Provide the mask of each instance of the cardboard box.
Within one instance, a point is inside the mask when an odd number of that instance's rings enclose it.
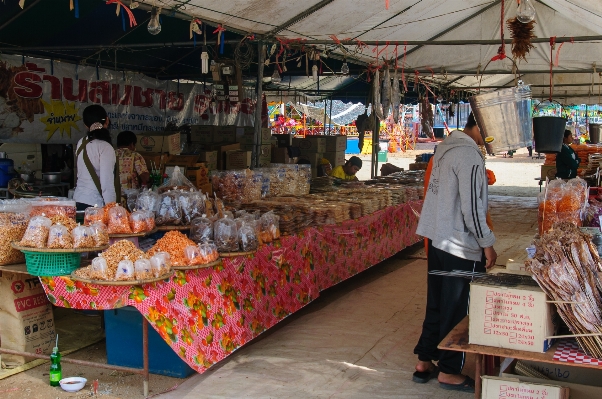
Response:
[[[288,148],[284,147],[277,147],[279,148],[274,148],[272,151],[271,158],[271,162],[274,163],[278,163],[287,164],[291,163],[291,158],[289,157]]]
[[[540,175],[541,180],[545,182],[546,178],[546,176],[549,180],[553,180],[557,177],[555,177],[557,170],[557,169],[555,165],[542,165],[541,168],[541,177]]]
[[[525,266],[525,262],[528,258],[528,254],[526,250],[524,250],[516,254],[506,262],[506,268],[505,272],[508,273],[524,275],[530,275],[527,271]]]
[[[166,160],[165,165],[167,166],[171,166],[190,167],[195,165],[198,161],[198,155],[170,155],[168,159]]]
[[[191,131],[190,135],[191,139],[191,142],[196,143],[213,143],[213,137],[215,126],[209,125],[195,125],[191,127]]]
[[[198,163],[186,169],[186,176],[195,187],[199,189],[204,185],[209,183],[209,171],[205,163]]]
[[[547,376],[552,380],[562,383],[565,382],[602,387],[602,369],[586,368],[573,365],[569,363],[561,365],[532,361],[525,360],[521,361],[539,372]]]
[[[345,151],[338,151],[336,152],[325,152],[323,155],[330,163],[333,168],[340,165],[344,165],[345,163]]]
[[[236,126],[216,126],[213,134],[213,142],[215,143],[219,142],[228,143],[236,143]]]
[[[153,163],[156,168],[160,168],[160,173],[162,174],[164,170],[165,164],[169,159],[170,155],[168,154],[157,153],[147,152],[138,152],[142,155],[146,162],[147,168],[150,173],[153,169]]]
[[[556,327],[553,322],[555,311],[554,305],[546,303],[547,297],[543,291],[537,286],[520,285],[511,287],[499,285],[481,284],[473,281],[470,285],[469,328],[469,343],[509,349],[514,349],[535,352],[546,352],[551,346],[554,340],[545,337],[555,336]]]
[[[2,339],[2,348],[18,351],[49,355],[55,343],[56,334],[52,306],[46,295],[38,277],[23,273],[15,273],[7,271],[0,271],[0,335]],[[10,366],[19,366],[33,359],[16,355],[2,354],[2,362]]]
[[[326,152],[341,152],[339,151],[345,152],[347,145],[347,136],[341,135],[335,136],[324,136],[326,143]]]
[[[240,150],[240,143],[214,143],[210,144],[204,144],[202,147],[203,150],[208,151],[217,151],[217,165],[216,169],[224,170],[225,164],[225,153],[228,151]]]
[[[278,148],[289,147],[293,145],[293,138],[294,136],[290,134],[274,134],[272,137],[276,138],[277,143]]]
[[[316,178],[317,174],[318,166],[323,156],[323,154],[319,153],[305,153],[300,156],[298,161],[304,160],[308,160],[311,164],[312,178]]]
[[[237,127],[236,130],[236,141],[241,143],[250,144],[250,145],[254,144],[255,127]],[[261,128],[259,140],[259,144],[269,144],[271,140],[272,136],[270,128]]]
[[[268,145],[262,145],[259,147],[259,151],[258,156],[259,167],[269,167],[269,166],[272,161],[272,148],[271,144],[266,144]]]
[[[516,398],[525,399],[569,399],[569,388],[563,387],[558,385],[550,384],[531,383],[515,378],[506,378],[482,376],[482,399]]]
[[[237,170],[249,168],[251,165],[251,161],[252,155],[251,151],[246,151],[237,150],[233,151],[227,151],[226,154],[225,170]]]
[[[306,137],[308,138],[293,138],[292,145],[300,148],[302,152],[324,153],[326,149],[326,139],[319,137],[312,138]]]
[[[151,135],[139,135],[136,147],[137,151],[151,152],[160,153],[179,154],[181,150],[180,145],[180,132],[165,132],[160,134],[159,133]]]
[[[198,162],[200,162],[205,163],[207,167],[209,170],[213,170],[217,169],[218,157],[218,151],[208,151],[204,152],[200,152],[198,158]]]
[[[511,366],[503,369],[500,377],[518,379],[523,382],[537,383],[542,384],[555,384],[570,389],[570,399],[589,399],[602,397],[602,387],[599,386],[602,381],[601,381],[600,377],[594,377],[597,379],[584,378],[585,383],[577,383],[565,381],[549,380],[531,377],[517,376],[514,371],[515,360],[509,365]],[[595,372],[599,374],[601,372],[595,369],[578,367],[573,367],[576,375],[589,375]],[[560,366],[564,369],[568,366],[562,366],[557,364],[541,363],[541,365],[546,367],[546,369],[556,369]],[[537,362],[528,362],[532,364]],[[550,374],[546,372],[545,374]]]

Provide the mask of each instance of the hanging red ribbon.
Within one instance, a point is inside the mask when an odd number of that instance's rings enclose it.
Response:
[[[499,48],[498,49],[497,55],[492,58],[491,61],[493,61],[502,60],[506,58],[505,46],[504,33],[504,19],[505,5],[505,1],[501,0],[501,44]]]
[[[389,0],[385,0],[386,11],[387,10],[389,9]]]
[[[376,56],[377,60],[380,56],[380,54],[384,52],[388,47],[390,43],[388,40],[385,47],[383,47],[383,49],[379,51],[379,48],[378,43],[377,41],[376,47],[371,51],[376,52]]]
[[[553,52],[555,45],[556,40],[556,36],[552,37],[550,37],[550,85],[549,100],[552,101],[553,93],[553,69],[554,63]]]
[[[123,8],[128,15],[130,27],[136,26],[137,24],[136,20],[131,9],[123,4],[121,0],[107,0],[106,3],[108,5],[112,4],[116,4],[119,9],[119,7]]]
[[[557,50],[555,60],[555,66],[559,66],[559,56],[560,50],[562,47],[564,43],[564,42],[560,44],[558,49]],[[571,44],[574,43],[574,39],[572,37],[570,41]]]

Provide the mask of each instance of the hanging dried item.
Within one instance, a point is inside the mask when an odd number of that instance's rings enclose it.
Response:
[[[526,57],[534,47],[530,40],[537,37],[533,34],[534,30],[535,21],[524,23],[520,22],[516,17],[507,21],[507,26],[511,32],[512,42],[512,48],[511,50],[514,58],[519,60],[522,59],[527,63]]]
[[[419,100],[419,108],[421,120],[422,132],[426,134],[430,138],[434,140],[434,132],[433,128],[434,122],[434,116],[432,107],[430,103],[426,97]]]

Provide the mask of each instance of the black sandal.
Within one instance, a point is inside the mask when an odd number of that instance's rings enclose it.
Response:
[[[474,393],[475,391],[475,381],[471,378],[467,376],[463,383],[457,384],[451,384],[440,382],[440,386],[442,389],[456,391]]]
[[[439,373],[439,368],[435,365],[433,370],[429,371],[422,372],[416,371],[413,374],[413,379],[412,377],[413,382],[419,383],[423,384],[426,383],[432,379],[437,377]]]

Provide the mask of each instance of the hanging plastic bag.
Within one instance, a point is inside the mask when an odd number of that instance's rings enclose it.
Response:
[[[89,226],[92,236],[94,240],[94,246],[99,247],[104,246],[109,244],[109,237],[106,226],[101,222],[96,222]]]
[[[170,178],[159,187],[159,194],[169,190],[181,189],[188,190],[192,189],[196,191],[196,188],[184,175],[179,167],[180,166],[175,166],[172,174]]]
[[[106,219],[105,210],[103,207],[97,207],[96,205],[93,207],[89,207],[85,209],[84,214],[84,225],[89,226],[96,222],[100,222],[104,223]]]
[[[119,262],[115,277],[115,280],[119,281],[132,280],[135,278],[135,273],[134,266],[133,262],[126,257],[125,259]]]
[[[45,248],[48,240],[49,230],[52,225],[52,221],[48,218],[44,216],[34,216],[30,221],[20,243],[20,245],[24,247],[41,248]]]
[[[182,221],[182,214],[179,202],[176,193],[170,191],[160,195],[158,205],[155,213],[156,215],[155,221],[157,225],[161,226],[170,225],[180,225]]]
[[[73,248],[74,245],[72,236],[69,231],[65,226],[60,224],[52,225],[49,231],[49,235],[47,244],[47,248],[52,249],[64,249]]]
[[[141,192],[138,196],[136,202],[136,210],[144,210],[148,211],[155,212],[159,201],[159,194],[155,193],[149,189]]]
[[[154,277],[157,278],[168,273],[171,269],[171,262],[170,255],[165,252],[158,252],[150,258],[151,267]]]
[[[93,231],[89,227],[80,225],[73,229],[72,233],[73,241],[73,248],[93,248],[95,245],[95,240],[93,235]]]
[[[209,219],[203,215],[203,217],[195,218],[191,223],[189,238],[198,244],[210,241],[212,241],[214,233],[213,226],[213,222]]]
[[[129,222],[128,213],[126,209],[118,205],[109,209],[108,214],[108,224],[107,228],[109,234],[131,234],[132,232]]]
[[[109,276],[109,271],[107,263],[104,258],[99,256],[93,259],[91,265],[89,274],[91,279],[102,280],[108,280],[113,276]]]
[[[214,225],[214,233],[215,243],[217,247],[219,252],[235,252],[239,250],[238,235],[237,227],[236,222],[232,219],[226,217],[216,221]]]
[[[134,262],[135,278],[138,280],[145,280],[150,279],[154,277],[150,261],[147,259],[139,259]]]

